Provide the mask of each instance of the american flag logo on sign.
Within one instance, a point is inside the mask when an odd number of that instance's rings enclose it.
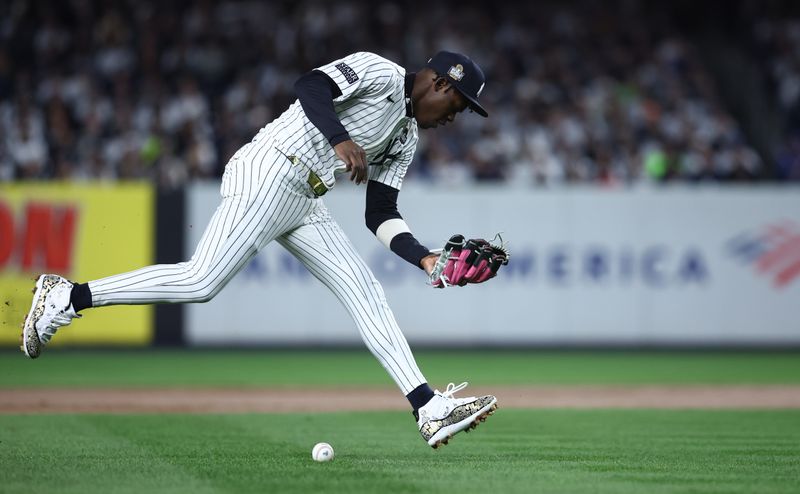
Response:
[[[788,221],[778,224],[769,225],[754,232],[743,233],[730,240],[727,244],[727,248],[733,256],[747,264],[751,264],[760,275],[771,278],[773,285],[777,288],[784,288],[800,277],[800,226],[792,222]]]

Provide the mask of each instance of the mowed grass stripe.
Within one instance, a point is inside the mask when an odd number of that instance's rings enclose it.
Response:
[[[192,473],[184,471],[182,466],[162,457],[161,452],[148,445],[139,445],[150,434],[164,435],[163,426],[151,428],[141,421],[110,424],[98,416],[74,415],[47,418],[22,417],[0,421],[0,433],[2,437],[2,449],[0,455],[3,470],[0,474],[0,492],[54,492],[89,493],[114,492],[121,487],[126,492],[192,492],[199,493],[214,492]]]
[[[800,411],[737,412],[733,411],[551,410],[501,410],[473,433],[460,435],[441,451],[430,450],[417,435],[412,417],[406,413],[352,413],[342,414],[131,416],[84,415],[70,416],[0,416],[0,457],[3,492],[103,493],[108,492],[353,492],[474,492],[489,489],[494,492],[760,492],[796,492],[800,484]],[[324,465],[310,460],[311,447],[318,441],[329,441],[337,451],[335,461]]]
[[[0,352],[0,387],[62,386],[83,387],[133,386],[138,387],[290,386],[389,386],[394,385],[379,363],[366,351],[219,351],[197,350],[167,351],[67,351],[52,349],[33,362],[16,352]],[[800,384],[800,353],[758,352],[606,352],[419,351],[417,357],[420,367],[434,386],[443,387],[447,382],[468,380],[474,385],[646,384]]]

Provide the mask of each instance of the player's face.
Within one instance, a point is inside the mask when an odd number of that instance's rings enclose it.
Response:
[[[438,79],[433,85],[430,90],[420,102],[415,112],[415,117],[419,126],[424,129],[433,128],[444,125],[454,121],[456,115],[464,111],[468,106],[468,101],[456,88],[451,86],[445,79]]]

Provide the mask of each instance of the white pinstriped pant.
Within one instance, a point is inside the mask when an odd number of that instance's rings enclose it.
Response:
[[[405,394],[426,381],[418,367],[387,303],[381,286],[322,202],[313,196],[302,172],[270,145],[251,143],[242,148],[227,164],[221,186],[222,201],[214,214],[190,260],[173,265],[156,265],[89,282],[93,306],[205,302],[211,299],[269,242],[276,240],[306,266],[312,274],[330,289],[344,305],[356,323],[362,339]]]

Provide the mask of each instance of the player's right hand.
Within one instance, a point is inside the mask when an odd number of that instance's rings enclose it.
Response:
[[[346,140],[335,145],[334,150],[336,154],[346,165],[346,170],[351,172],[350,180],[355,181],[356,185],[367,181],[367,160],[365,151],[352,140]]]

